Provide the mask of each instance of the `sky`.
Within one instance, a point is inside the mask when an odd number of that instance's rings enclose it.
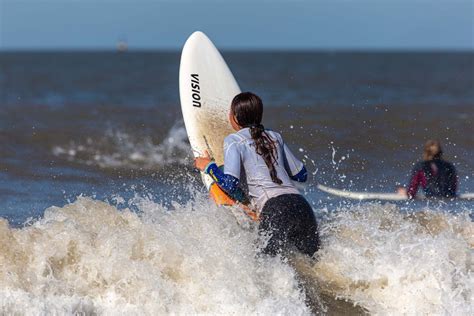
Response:
[[[94,0],[0,0],[0,50],[102,50],[115,49],[118,40],[126,40],[130,50],[154,49],[179,50],[188,36],[195,30],[202,30],[222,49],[294,49],[329,50],[474,50],[474,0]]]

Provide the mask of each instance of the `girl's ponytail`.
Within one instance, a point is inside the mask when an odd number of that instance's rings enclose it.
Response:
[[[282,180],[278,178],[276,169],[274,165],[276,162],[276,147],[274,142],[265,131],[263,124],[259,124],[250,126],[250,131],[253,141],[254,139],[257,154],[259,154],[263,159],[269,170],[272,181],[280,185],[282,184]]]

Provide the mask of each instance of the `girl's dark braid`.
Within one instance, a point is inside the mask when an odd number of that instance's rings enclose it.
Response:
[[[277,172],[274,165],[277,161],[277,150],[274,142],[265,131],[264,126],[260,124],[249,125],[250,129],[251,136],[254,141],[256,149],[256,153],[260,155],[263,159],[269,170],[271,178],[273,182],[280,185],[282,184],[282,180],[277,176]]]

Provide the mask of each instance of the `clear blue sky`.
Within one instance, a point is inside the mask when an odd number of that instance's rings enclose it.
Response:
[[[239,0],[47,0],[0,0],[0,50],[37,49],[114,49],[117,41],[122,38],[128,41],[130,49],[179,49],[189,34],[196,30],[201,30],[208,34],[219,47],[231,49],[434,49],[474,50],[474,0]]]

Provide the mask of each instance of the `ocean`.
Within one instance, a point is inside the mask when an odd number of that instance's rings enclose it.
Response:
[[[179,52],[0,52],[0,313],[5,314],[93,314],[290,314],[294,315],[401,314],[473,315],[474,309],[474,201],[363,202],[347,201],[318,191],[316,183],[353,191],[394,192],[397,186],[406,185],[414,163],[420,160],[423,143],[430,137],[442,141],[445,156],[458,170],[460,192],[474,192],[474,53],[307,52],[260,51],[222,53],[243,90],[258,93],[265,103],[264,125],[281,133],[289,146],[305,162],[310,174],[308,183],[299,187],[312,205],[318,219],[323,246],[313,261],[305,258],[266,258],[258,254],[258,240],[254,225],[237,215],[210,202],[192,162],[191,152],[181,116],[178,86]]]

